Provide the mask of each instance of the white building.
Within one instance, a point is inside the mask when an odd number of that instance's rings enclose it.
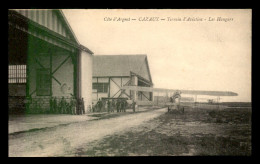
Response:
[[[120,87],[126,85],[143,86],[152,87],[153,85],[152,79],[149,68],[148,60],[146,55],[95,55],[93,58],[93,73],[92,84],[93,82],[92,99],[95,104],[99,99],[106,98],[120,98],[124,97],[125,98],[138,100],[143,101],[152,101],[153,97],[152,92],[138,92],[125,90],[121,90]]]

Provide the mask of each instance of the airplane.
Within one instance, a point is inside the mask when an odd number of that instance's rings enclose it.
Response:
[[[218,103],[221,98],[217,97],[216,99],[212,98],[197,98],[201,100],[206,100],[208,104]]]
[[[161,93],[159,92],[166,93],[166,97],[168,97],[168,93],[170,93],[172,94],[171,98],[174,99],[170,102],[165,103],[166,106],[168,106],[168,112],[174,106],[178,108],[180,108],[181,93],[182,94],[196,95],[195,96],[195,105],[196,107],[197,95],[204,95],[213,96],[217,96],[218,103],[220,99],[220,96],[238,96],[238,94],[234,92],[228,91],[212,91],[194,90],[185,90],[171,89],[157,88],[138,86],[122,86],[121,89],[124,90],[136,91],[147,92],[154,92]],[[141,101],[139,101],[135,100],[137,104],[142,104]],[[153,102],[152,104],[154,104]]]

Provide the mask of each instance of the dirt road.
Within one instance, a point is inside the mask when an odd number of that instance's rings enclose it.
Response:
[[[144,122],[138,126],[130,128],[125,132],[107,136],[100,140],[92,142],[77,148],[75,152],[71,153],[74,156],[150,156],[230,156],[251,156],[251,114],[250,109],[244,109],[240,108],[230,109],[231,108],[223,110],[201,109],[186,109],[184,113],[180,112],[168,113],[163,114],[151,120]]]
[[[152,110],[148,112],[138,113],[134,113],[120,116],[120,117],[90,121],[86,121],[77,123],[73,123],[68,125],[63,125],[51,128],[48,128],[40,130],[27,132],[13,135],[9,135],[9,157],[17,156],[21,157],[40,156],[70,156],[76,149],[93,141],[100,140],[106,136],[111,135],[117,133],[122,133],[126,131],[130,128],[137,126],[145,122],[164,114],[168,110],[164,109]]]

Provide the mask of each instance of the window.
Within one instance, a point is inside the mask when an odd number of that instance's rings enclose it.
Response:
[[[108,91],[108,83],[93,83],[93,89],[96,89],[98,91],[96,92],[107,93]]]
[[[38,96],[49,96],[51,93],[51,81],[50,70],[48,69],[38,69],[37,72],[36,90],[37,97]]]
[[[8,68],[8,83],[26,83],[26,65],[9,65]]]

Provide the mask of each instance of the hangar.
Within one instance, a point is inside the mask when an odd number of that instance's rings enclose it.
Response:
[[[136,91],[132,91],[121,89],[122,86],[138,86],[153,87],[153,84],[148,62],[147,55],[94,55],[93,58],[93,69],[92,88],[93,86],[92,95],[92,99],[95,104],[99,99],[110,98],[124,98],[137,100],[144,101],[153,101],[153,96],[152,92]]]
[[[16,10],[8,10],[8,95],[9,113],[15,112],[46,113],[63,113],[80,114],[91,108],[92,98],[92,62],[93,52],[86,47],[80,44],[61,10]]]

